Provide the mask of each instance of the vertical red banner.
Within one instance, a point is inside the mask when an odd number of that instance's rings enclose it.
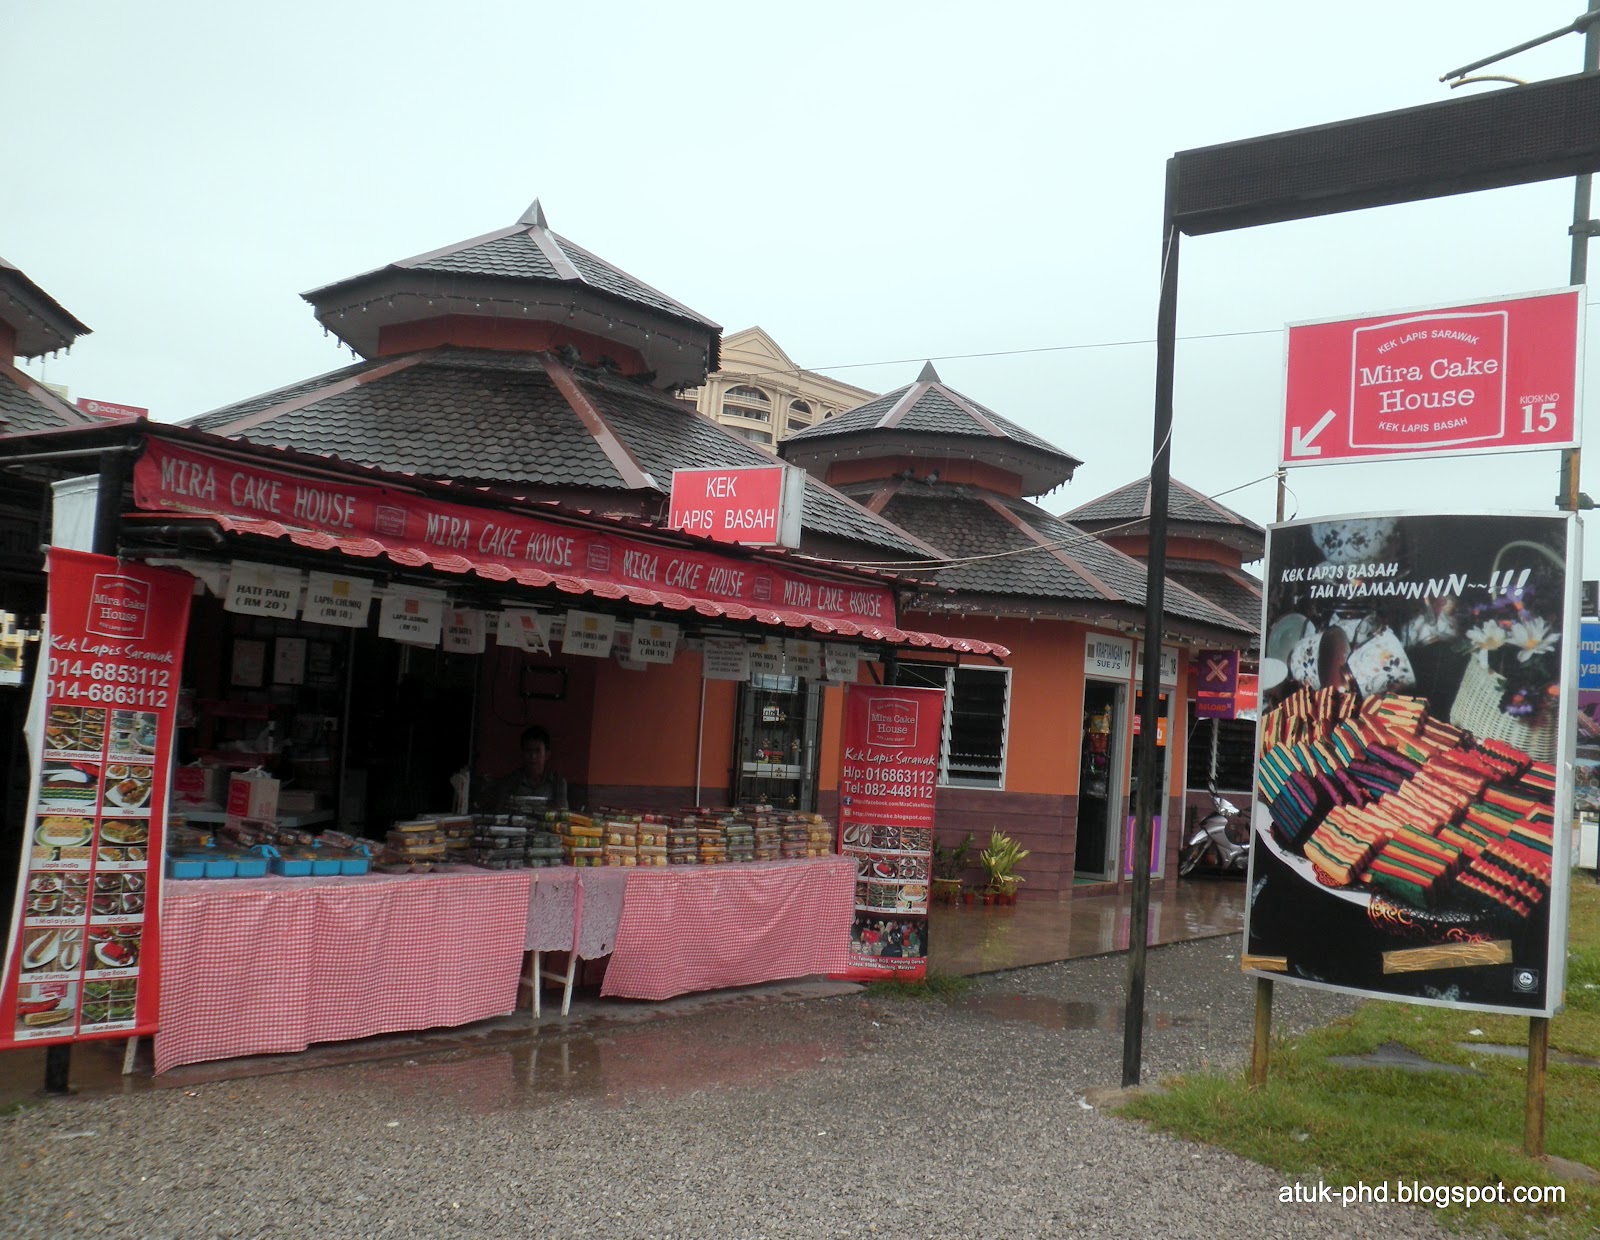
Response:
[[[47,634],[29,724],[31,769],[30,804],[0,997],[0,1048],[155,1033],[158,1010],[160,896],[165,823],[182,658],[192,586],[189,575],[56,548],[50,552]]]
[[[857,860],[856,915],[851,936],[851,969],[841,976],[854,980],[917,979],[926,976],[928,949],[928,913],[935,805],[939,769],[945,698],[944,690],[851,684],[846,686],[841,779],[840,849]]]

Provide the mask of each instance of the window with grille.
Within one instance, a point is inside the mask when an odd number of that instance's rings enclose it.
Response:
[[[945,689],[946,693],[940,761],[940,783],[952,787],[1003,788],[1008,724],[1010,668],[957,667],[948,665],[900,662],[896,684]]]

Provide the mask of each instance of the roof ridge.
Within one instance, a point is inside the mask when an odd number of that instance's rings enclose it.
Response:
[[[524,234],[544,256],[562,279],[576,281],[590,288],[589,284],[571,261],[563,248],[561,239],[544,224],[542,210],[539,210],[539,222],[529,227]],[[536,199],[534,206],[539,207]]]
[[[663,489],[650,473],[637,461],[632,452],[611,427],[599,407],[589,397],[570,369],[550,354],[538,354],[540,363],[555,386],[619,474],[625,486],[632,490],[648,487],[659,492]]]
[[[205,428],[208,433],[226,436],[242,434],[287,413],[291,413],[330,396],[341,395],[365,384],[405,369],[410,369],[428,358],[438,350],[404,354],[387,359],[374,359],[366,368],[327,384],[311,388],[296,395],[237,417],[218,426]]]
[[[1052,540],[1048,539],[1028,521],[993,496],[985,494],[977,496],[983,503],[1033,541],[1059,562],[1077,574],[1100,593],[1107,600],[1127,603],[1131,601],[1113,589],[1074,557],[1070,556]],[[1093,537],[1085,533],[1086,538]]]
[[[907,386],[892,407],[873,424],[873,429],[884,429],[896,427],[906,414],[929,388],[929,384],[916,382]]]
[[[1014,437],[1004,431],[963,395],[940,382],[934,385],[943,394],[991,434],[1002,438],[1013,439]]]

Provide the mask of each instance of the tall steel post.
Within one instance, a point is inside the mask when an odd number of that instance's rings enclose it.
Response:
[[[1141,1077],[1144,998],[1148,949],[1150,864],[1153,816],[1165,797],[1157,744],[1160,684],[1160,655],[1163,621],[1177,310],[1179,231],[1173,218],[1177,160],[1169,158],[1163,218],[1163,237],[1157,326],[1153,447],[1149,483],[1150,504],[1140,730],[1146,741],[1140,752],[1129,927],[1129,967],[1125,1008],[1122,1086],[1138,1086]]]

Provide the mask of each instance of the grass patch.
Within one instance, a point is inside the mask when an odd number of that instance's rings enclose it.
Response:
[[[1222,1147],[1295,1177],[1314,1176],[1336,1186],[1390,1182],[1412,1180],[1428,1185],[1557,1184],[1548,1167],[1522,1154],[1526,1060],[1501,1058],[1461,1048],[1457,1042],[1527,1043],[1528,1019],[1373,1000],[1345,1019],[1294,1039],[1274,1039],[1269,1084],[1258,1091],[1247,1088],[1243,1075],[1197,1074],[1168,1081],[1169,1093],[1137,1099],[1123,1110],[1175,1134]],[[1586,871],[1573,873],[1566,1011],[1551,1022],[1550,1047],[1600,1059],[1600,889]],[[1547,1080],[1546,1151],[1600,1169],[1600,1069],[1550,1063]],[[1567,1183],[1565,1205],[1483,1204],[1440,1211],[1447,1222],[1464,1227],[1498,1226],[1512,1236],[1592,1237],[1600,1226],[1600,1186]],[[1437,1061],[1474,1066],[1482,1077],[1329,1066],[1329,1056],[1365,1054],[1390,1040]]]
[[[924,979],[913,981],[882,980],[865,985],[864,993],[867,997],[921,1000],[934,999],[954,999],[966,993],[975,984],[971,978],[934,969],[929,969]]]

